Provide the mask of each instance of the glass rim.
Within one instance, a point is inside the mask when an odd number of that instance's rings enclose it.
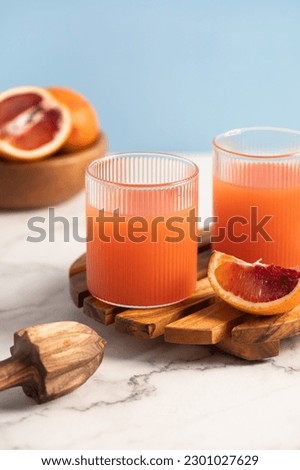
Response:
[[[100,158],[93,160],[87,167],[85,171],[86,177],[105,185],[117,188],[130,189],[134,190],[155,189],[167,188],[179,186],[184,184],[194,179],[199,173],[199,169],[197,165],[192,161],[187,158],[172,154],[161,152],[151,152],[136,151],[132,152],[115,152]],[[91,173],[91,167],[97,163],[109,160],[113,160],[117,157],[121,157],[140,156],[155,156],[166,157],[170,159],[180,161],[188,164],[193,168],[193,172],[190,176],[176,180],[168,182],[162,183],[140,183],[126,183],[116,182],[109,180],[102,179],[96,176]]]
[[[295,151],[291,152],[283,153],[275,153],[271,155],[263,155],[241,152],[230,150],[225,146],[218,143],[221,138],[228,137],[245,133],[249,132],[260,131],[269,131],[281,133],[286,134],[298,135],[300,139],[300,131],[293,129],[271,126],[257,126],[253,127],[236,128],[219,134],[212,140],[212,146],[216,149],[228,154],[231,155],[254,159],[277,159],[291,157],[300,156],[300,141],[299,144],[299,149]]]

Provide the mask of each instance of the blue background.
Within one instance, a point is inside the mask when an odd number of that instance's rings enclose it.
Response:
[[[0,1],[0,90],[22,84],[49,85],[64,85],[81,91],[96,107],[104,130],[108,134],[111,150],[208,150],[213,135],[231,128],[255,125],[274,125],[300,129],[300,0],[168,0],[12,0]]]

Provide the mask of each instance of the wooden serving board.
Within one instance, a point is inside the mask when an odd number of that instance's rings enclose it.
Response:
[[[71,265],[69,273],[70,291],[72,299],[77,307],[83,307],[83,313],[105,325],[114,323],[117,330],[124,333],[145,339],[153,339],[163,335],[166,342],[178,344],[201,345],[214,345],[220,349],[235,356],[251,361],[273,357],[279,355],[280,340],[300,334],[300,306],[285,314],[264,317],[247,314],[230,306],[215,296],[207,277],[207,267],[210,254],[210,232],[200,232],[198,247],[198,277],[196,289],[193,295],[180,303],[165,307],[138,309],[131,309],[110,305],[97,299],[90,295],[86,282],[86,258],[84,254]]]

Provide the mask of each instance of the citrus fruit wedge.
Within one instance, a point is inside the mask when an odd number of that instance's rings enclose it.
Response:
[[[288,269],[272,265],[267,265],[257,262],[252,264],[221,252],[215,251],[211,256],[208,267],[208,277],[215,292],[219,297],[231,305],[241,310],[252,314],[265,315],[281,314],[289,311],[300,303],[300,272],[294,269]]]
[[[8,158],[16,160],[36,160],[44,158],[56,152],[64,143],[68,137],[71,131],[71,118],[69,110],[46,90],[40,87],[26,86],[20,87],[12,88],[0,94],[0,153]]]
[[[96,112],[92,106],[87,100],[87,99],[77,92],[68,88],[60,87],[50,87],[46,89],[60,102],[67,107],[71,115],[72,127],[71,132],[62,149],[67,152],[79,151],[93,144],[97,139],[99,135],[99,121]]]

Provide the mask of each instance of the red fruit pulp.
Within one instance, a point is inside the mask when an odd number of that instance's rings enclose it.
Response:
[[[6,140],[14,146],[23,150],[33,150],[50,142],[53,138],[60,128],[61,116],[61,111],[52,104],[47,102],[44,98],[34,93],[24,93],[9,97],[0,102],[0,139]]]
[[[277,266],[256,264],[252,265],[245,265],[232,262],[225,262],[216,269],[215,275],[221,287],[227,291],[248,301],[256,303],[261,302],[269,302],[283,297],[291,292],[296,286],[300,277],[300,272],[293,269],[288,269]]]
[[[0,116],[0,128],[4,127],[8,123],[14,119],[20,114],[24,112],[30,108],[38,106],[42,100],[42,97],[36,94],[32,93],[24,93],[22,94],[17,94],[6,98],[1,102],[0,109],[1,109]]]

